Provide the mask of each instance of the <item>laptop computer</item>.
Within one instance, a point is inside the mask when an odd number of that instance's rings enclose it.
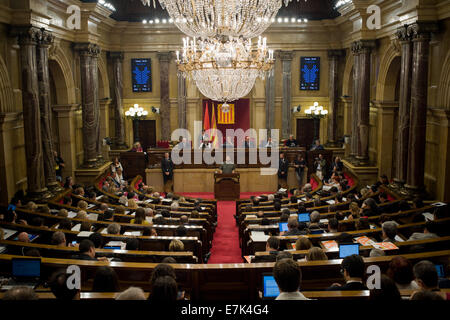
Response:
[[[287,222],[282,223],[281,221],[279,224],[279,228],[280,232],[287,231],[288,231],[288,229]]]
[[[265,300],[271,300],[276,298],[280,293],[278,286],[274,278],[273,274],[269,273],[264,273],[262,274],[263,292],[263,297],[261,297]]]
[[[310,213],[298,213],[298,222],[306,222],[304,223],[310,222]]]
[[[340,244],[339,247],[339,258],[343,259],[344,258],[346,257],[354,254],[359,255],[359,244],[357,243],[350,243],[348,244]]]
[[[14,287],[22,287],[20,286],[35,288],[38,284],[40,279],[41,273],[41,259],[37,258],[36,259],[18,258],[14,258],[11,260],[12,270],[12,279],[7,282],[7,284],[2,286],[2,290],[8,290]]]

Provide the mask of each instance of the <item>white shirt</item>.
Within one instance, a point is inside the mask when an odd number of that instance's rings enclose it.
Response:
[[[281,292],[277,298],[274,300],[312,300],[307,298],[302,294],[303,293],[296,291],[298,292]]]

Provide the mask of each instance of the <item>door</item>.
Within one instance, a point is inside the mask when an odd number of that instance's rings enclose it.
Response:
[[[139,139],[144,151],[151,147],[156,147],[156,121],[154,120],[139,120]]]
[[[308,151],[311,146],[313,142],[314,138],[314,120],[312,119],[297,119],[297,136],[296,138],[300,146],[301,147],[305,147]]]

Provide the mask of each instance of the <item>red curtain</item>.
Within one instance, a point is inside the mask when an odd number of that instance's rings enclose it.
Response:
[[[217,129],[221,131],[224,140],[225,140],[226,130],[229,129],[235,129],[233,130],[241,129],[245,131],[250,128],[250,109],[249,105],[250,103],[249,99],[240,99],[229,104],[235,104],[235,119],[234,124],[220,124],[216,123]],[[202,119],[204,119],[205,109],[208,105],[208,112],[210,116],[212,113],[212,107],[215,107],[216,121],[218,117],[218,110],[217,106],[223,103],[213,101],[208,99],[204,99],[203,102],[202,115]],[[212,125],[209,126],[212,127]]]

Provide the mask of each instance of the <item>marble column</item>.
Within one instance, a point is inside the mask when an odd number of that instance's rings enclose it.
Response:
[[[170,110],[169,87],[169,64],[171,59],[172,53],[170,52],[159,52],[157,56],[158,56],[160,68],[160,88],[161,102],[160,106],[161,128],[161,140],[170,140],[171,135],[170,128]]]
[[[49,32],[42,30],[42,35],[38,44],[37,57],[39,92],[39,96],[41,116],[41,130],[43,150],[44,167],[44,171],[46,179],[46,185],[51,190],[62,190],[59,184],[56,180],[56,174],[55,169],[56,165],[54,152],[55,152],[52,124],[52,119],[50,101],[50,86],[48,60],[48,49],[55,37]]]
[[[359,136],[358,128],[357,124],[358,116],[358,110],[359,92],[360,94],[359,85],[360,84],[359,77],[359,51],[358,42],[353,42],[351,49],[354,58],[353,71],[353,90],[351,120],[352,118],[351,127],[351,146],[350,157],[352,158],[356,157],[357,153],[358,136]]]
[[[344,55],[344,52],[341,50],[328,50],[329,68],[329,100],[328,133],[328,139],[327,146],[334,147],[338,145],[337,128],[338,123],[337,119],[338,113],[338,98],[339,100],[338,91],[338,75],[339,61],[340,57]]]
[[[178,127],[180,128],[187,129],[187,101],[186,80],[184,77],[180,76],[178,78],[178,95],[177,99],[178,105]]]
[[[79,51],[80,58],[81,76],[82,102],[83,137],[83,142],[84,160],[83,167],[90,168],[96,167],[97,162],[98,150],[97,142],[99,133],[98,128],[99,112],[97,107],[96,111],[96,104],[95,99],[98,98],[98,83],[97,79],[93,78],[93,72],[91,72],[91,66],[96,65],[95,62],[91,64],[91,60],[95,59],[100,50],[97,45],[89,43],[79,43],[74,46],[75,50]],[[97,94],[95,91],[97,87]]]
[[[270,130],[274,129],[275,125],[275,72],[271,72],[273,73],[271,75],[266,77],[265,82],[265,103],[266,123],[266,130]],[[274,67],[272,68],[275,68],[275,64],[274,62]]]
[[[99,90],[98,67],[98,58],[101,51],[99,46],[95,45],[95,46],[91,52],[90,66],[90,70],[93,87],[92,89],[94,106],[94,117],[95,131],[96,153],[97,162],[96,166],[102,165],[105,161],[103,157],[102,148],[102,144],[100,122],[100,111]]]
[[[401,47],[401,58],[400,81],[399,104],[398,121],[397,149],[395,163],[396,161],[396,166],[394,178],[395,186],[400,186],[405,183],[407,175],[408,159],[409,139],[410,117],[411,95],[412,56],[412,45],[411,38],[408,34],[408,29],[406,25],[397,30],[396,36],[399,40]]]
[[[429,52],[429,45],[431,38],[431,33],[439,31],[436,23],[430,22],[419,22],[408,26],[408,34],[412,36],[413,46],[411,98],[410,121],[408,163],[407,178],[405,186],[412,194],[417,193],[421,193],[424,189],[425,156],[426,136],[427,106],[428,76]]]
[[[359,83],[358,110],[358,118],[357,124],[359,133],[358,137],[357,152],[356,159],[360,165],[367,165],[369,162],[369,140],[370,118],[370,83],[371,53],[373,48],[375,48],[375,41],[371,40],[362,40],[358,42],[359,52]]]
[[[13,35],[18,36],[20,49],[20,61],[22,85],[21,89],[22,91],[23,114],[24,132],[27,172],[27,190],[28,196],[32,199],[37,199],[43,196],[47,192],[44,169],[42,138],[39,97],[39,93],[38,72],[36,58],[36,50],[42,34],[40,29],[33,27],[25,27],[23,28],[17,28],[12,31]]]
[[[127,146],[125,142],[125,124],[123,106],[123,64],[124,56],[123,52],[110,52],[109,55],[113,63],[113,72],[114,90],[113,88],[115,102],[114,107],[114,118],[115,130],[114,145],[115,149],[127,149]]]
[[[291,103],[292,73],[291,69],[292,61],[294,54],[292,51],[280,51],[279,56],[282,62],[282,77],[283,85],[282,108],[282,126],[281,139],[288,139],[290,134],[292,134],[291,125]]]

